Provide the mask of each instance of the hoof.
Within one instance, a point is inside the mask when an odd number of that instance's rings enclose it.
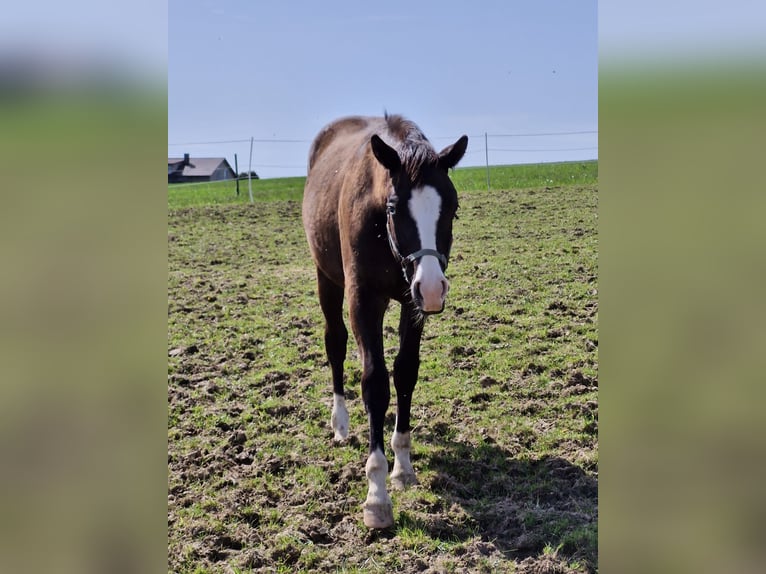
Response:
[[[348,437],[348,431],[347,429],[344,431],[335,430],[333,440],[336,442],[344,442]]]
[[[382,529],[391,527],[394,523],[393,514],[393,509],[391,504],[369,504],[365,503],[363,507],[363,518],[364,524],[367,528],[376,529]]]
[[[400,473],[396,474],[392,474],[390,477],[391,483],[391,487],[396,490],[403,490],[411,486],[417,485],[418,481],[416,475],[413,473]]]

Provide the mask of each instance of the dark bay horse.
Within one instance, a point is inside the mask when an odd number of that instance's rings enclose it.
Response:
[[[369,491],[363,507],[364,524],[373,529],[393,526],[392,503],[385,486],[388,469],[384,443],[384,420],[390,399],[389,374],[385,364],[382,333],[384,314],[391,299],[401,303],[399,329],[400,347],[392,369],[397,398],[396,424],[391,443],[395,458],[390,481],[395,489],[417,483],[410,459],[410,407],[419,367],[419,353],[425,315],[442,312],[449,287],[445,274],[452,244],[452,224],[458,208],[458,197],[447,172],[464,156],[468,139],[465,135],[438,154],[415,124],[397,115],[381,117],[351,117],[340,119],[323,128],[312,143],[309,155],[309,168],[304,194],[302,216],[307,239],[317,270],[318,294],[325,321],[325,347],[332,373],[334,399],[331,420],[335,440],[343,441],[349,433],[349,419],[344,397],[343,365],[346,355],[348,333],[343,320],[343,300],[347,297],[350,321],[363,367],[361,383],[363,400],[369,420],[369,456],[365,467]]]

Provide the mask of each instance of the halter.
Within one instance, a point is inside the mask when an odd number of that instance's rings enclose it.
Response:
[[[429,255],[436,257],[442,267],[442,271],[446,271],[448,261],[446,256],[434,249],[421,249],[406,256],[402,255],[398,247],[393,219],[396,209],[398,198],[391,196],[386,203],[387,223],[386,227],[388,240],[391,251],[397,261],[400,263],[405,281],[409,284],[411,281],[408,271],[408,266],[414,263],[424,256]]]

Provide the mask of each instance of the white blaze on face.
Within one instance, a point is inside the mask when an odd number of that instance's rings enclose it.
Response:
[[[418,262],[416,272],[412,282],[412,291],[413,299],[422,298],[422,309],[426,312],[437,312],[442,311],[449,286],[437,257],[430,255],[425,255]],[[437,250],[436,241],[436,231],[441,209],[441,198],[437,191],[431,186],[413,189],[408,205],[410,213],[416,224],[421,244],[421,249],[430,249]]]

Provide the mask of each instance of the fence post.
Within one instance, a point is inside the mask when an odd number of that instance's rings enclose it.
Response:
[[[238,166],[237,155],[235,152],[234,156],[235,162],[235,169],[236,175],[235,173],[236,181],[236,194],[238,197],[240,193],[239,184],[239,175]]]
[[[251,204],[254,203],[252,191],[252,158],[253,140],[253,136],[251,136],[250,145],[250,156],[249,161],[248,176],[249,196]]]
[[[488,139],[487,132],[485,132],[485,157],[486,169],[487,187],[488,193],[490,190],[490,174],[488,158],[488,143],[487,145]]]

